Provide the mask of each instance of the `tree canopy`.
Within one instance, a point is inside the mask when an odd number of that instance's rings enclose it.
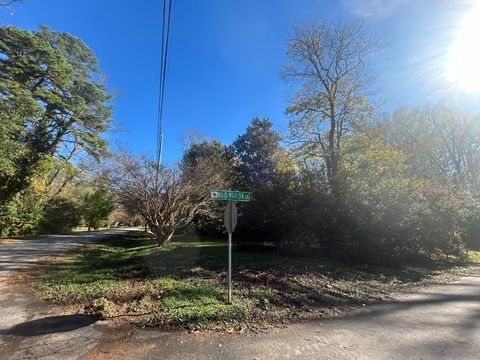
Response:
[[[50,156],[65,158],[76,152],[82,151],[92,156],[97,157],[106,151],[107,142],[101,136],[109,127],[111,108],[109,104],[111,98],[104,85],[95,55],[81,40],[69,34],[55,32],[46,27],[41,27],[40,31],[30,31],[20,30],[14,27],[1,27],[0,33],[0,122],[5,140],[0,147],[0,158],[5,161],[0,177],[0,200],[5,201],[27,186],[34,168],[43,157]],[[5,149],[10,143],[14,144],[10,153]]]
[[[267,119],[253,118],[245,133],[237,137],[233,143],[231,149],[238,162],[237,166],[247,187],[259,187],[267,184],[271,184],[276,170],[275,158],[281,149],[280,144],[281,138],[279,134],[272,129],[272,122]]]

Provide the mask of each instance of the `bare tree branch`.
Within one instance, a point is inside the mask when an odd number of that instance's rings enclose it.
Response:
[[[365,27],[359,23],[336,23],[329,25],[314,22],[308,25],[296,27],[287,52],[291,57],[291,62],[284,71],[285,79],[299,83],[300,87],[287,110],[293,117],[290,123],[290,129],[293,140],[305,139],[311,144],[317,144],[318,151],[326,163],[328,178],[333,192],[337,192],[334,185],[339,166],[340,152],[343,136],[353,128],[359,127],[373,110],[366,100],[368,88],[373,79],[367,63],[368,57],[375,53],[379,48],[378,42],[366,34]],[[322,137],[316,134],[323,133]]]
[[[210,197],[210,190],[223,185],[224,174],[218,171],[217,167],[211,165],[208,160],[202,160],[198,162],[196,167],[187,175],[183,174],[178,166],[162,166],[158,177],[156,177],[156,163],[147,157],[138,158],[124,152],[115,155],[107,171],[107,177],[120,202],[125,208],[132,209],[143,217],[151,230],[155,234],[160,245],[167,244],[177,230],[190,224],[196,215],[201,214],[207,215],[211,214],[212,204]]]

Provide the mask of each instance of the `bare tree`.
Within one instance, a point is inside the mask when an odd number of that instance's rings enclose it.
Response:
[[[190,224],[196,215],[211,215],[212,202],[209,198],[211,189],[222,186],[223,174],[213,167],[206,161],[200,161],[194,171],[188,177],[184,176],[178,166],[162,166],[158,176],[156,176],[156,163],[147,157],[137,157],[123,152],[114,156],[113,160],[108,170],[108,179],[120,202],[127,208],[132,209],[143,217],[151,231],[155,234],[159,245],[163,245],[169,242],[176,231],[181,228]]]
[[[423,178],[429,178],[452,185],[458,191],[468,190],[473,194],[478,194],[480,187],[480,137],[479,116],[467,113],[451,104],[440,104],[434,108],[412,109],[414,110],[403,109],[396,111],[386,123],[386,128],[388,141],[400,149],[409,156],[410,167],[414,175]]]
[[[292,116],[289,126],[293,141],[297,146],[297,153],[304,158],[321,160],[325,166],[332,193],[337,194],[339,190],[335,180],[338,173],[342,140],[343,136],[354,128],[362,125],[372,110],[366,99],[368,90],[373,78],[367,62],[369,56],[378,51],[378,42],[367,35],[365,27],[359,23],[336,23],[329,25],[314,22],[308,25],[296,27],[288,49],[291,61],[285,70],[285,79],[300,83],[300,87],[293,97],[287,110]]]
[[[192,145],[207,141],[207,138],[205,134],[199,130],[192,128],[188,129],[182,134],[180,139],[183,146],[183,151],[185,151],[190,148],[192,147]]]

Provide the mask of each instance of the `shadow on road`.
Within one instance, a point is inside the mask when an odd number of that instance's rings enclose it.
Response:
[[[0,335],[12,335],[26,337],[36,336],[56,333],[67,332],[91,325],[99,318],[88,315],[66,315],[64,316],[59,316],[47,317],[22,323],[9,329],[0,330]]]
[[[468,294],[444,294],[428,292],[425,292],[425,298],[410,300],[405,300],[383,304],[374,305],[365,311],[348,313],[341,317],[331,320],[352,320],[374,318],[398,312],[407,311],[420,306],[439,305],[450,303],[452,304],[457,303],[480,303],[480,293]],[[451,284],[447,286],[452,286]]]

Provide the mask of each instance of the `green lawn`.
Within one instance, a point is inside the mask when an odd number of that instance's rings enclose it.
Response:
[[[210,329],[242,329],[324,316],[355,306],[392,299],[392,292],[407,286],[445,280],[444,272],[421,269],[394,270],[375,267],[344,265],[321,259],[288,257],[269,250],[257,251],[245,251],[234,249],[233,258],[234,300],[232,305],[226,304],[226,274],[227,252],[226,241],[199,238],[195,236],[178,237],[170,244],[163,248],[157,246],[144,232],[134,232],[129,234],[116,237],[67,255],[55,258],[38,274],[38,269],[31,277],[35,287],[44,299],[55,303],[67,305],[74,312],[98,314],[106,318],[119,317],[139,325],[158,326],[165,328]],[[480,253],[472,253],[472,259],[480,263]]]

